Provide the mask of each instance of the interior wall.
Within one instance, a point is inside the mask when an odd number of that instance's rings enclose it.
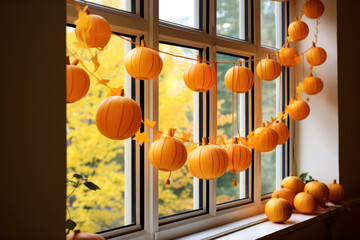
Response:
[[[21,240],[25,239],[54,240],[65,240],[65,209],[66,193],[65,188],[66,166],[66,134],[65,129],[66,123],[65,52],[65,18],[66,14],[65,1],[56,1],[38,0],[36,1],[2,1],[0,18],[1,34],[0,42],[1,48],[1,57],[0,72],[1,76],[0,99],[1,112],[0,123],[1,128],[0,161],[0,175],[1,189],[0,208],[1,218],[0,223],[1,239]]]

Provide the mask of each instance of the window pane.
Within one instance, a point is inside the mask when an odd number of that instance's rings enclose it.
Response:
[[[200,0],[159,0],[159,19],[163,20],[193,28],[200,28],[200,23],[199,25],[200,17]]]
[[[67,178],[76,181],[72,176],[76,173],[83,175],[90,181],[99,186],[101,190],[95,191],[91,191],[83,185],[78,188],[68,199],[67,205],[70,211],[72,219],[78,224],[77,227],[85,232],[95,232],[107,230],[134,223],[134,219],[131,218],[131,197],[126,195],[132,193],[124,190],[130,188],[132,183],[127,181],[132,172],[131,163],[131,157],[125,157],[125,153],[131,149],[125,149],[125,141],[117,141],[111,140],[101,135],[96,126],[95,122],[95,118],[98,106],[102,102],[109,90],[103,85],[96,84],[95,79],[90,74],[90,88],[88,94],[82,99],[77,102],[67,105]],[[112,35],[107,48],[104,52],[98,52],[98,56],[100,64],[99,71],[105,79],[111,79],[110,85],[115,86],[124,85],[125,72],[124,67],[124,62],[125,50],[131,47],[121,39]],[[80,59],[84,60],[85,65],[92,69],[93,67],[89,52],[85,49],[77,48],[75,44],[76,40],[73,28],[67,27],[67,46],[71,51],[76,53]],[[74,189],[73,184],[67,183],[67,194],[70,194]],[[129,201],[125,201],[126,196]],[[126,167],[127,171],[123,171]]]
[[[234,65],[219,64],[217,74],[217,102],[218,106],[217,115],[217,136],[223,136],[227,142],[231,140],[232,136],[232,122],[231,118],[232,114],[232,93],[225,85],[224,79],[226,72]],[[236,173],[236,175],[238,186],[234,187],[232,185],[234,177],[234,173],[228,172],[215,180],[217,181],[216,188],[216,203],[219,204],[231,201],[247,198],[249,197],[248,185],[249,175],[249,169],[240,173]],[[245,128],[245,119],[247,115],[245,112],[245,94],[238,94],[239,122],[239,131],[242,136],[246,135]],[[217,61],[224,62],[237,62],[240,57],[236,57],[217,53]],[[234,137],[238,135],[237,130],[234,126]],[[236,100],[234,100],[234,109],[236,109]],[[236,122],[234,122],[235,126]]]
[[[282,19],[283,9],[283,3],[271,1],[272,0],[261,0],[261,44],[265,46],[276,48],[281,48],[283,44],[283,39],[284,25]]]
[[[89,2],[101,5],[112,8],[127,11],[135,11],[135,9],[132,9],[132,2],[135,2],[135,0],[91,0],[87,2]]]
[[[165,131],[171,128],[177,127],[176,136],[182,136],[181,131],[192,134],[192,140],[196,131],[198,131],[197,127],[194,128],[194,96],[198,95],[187,88],[183,81],[183,74],[187,66],[191,65],[195,62],[166,55],[161,53],[163,61],[163,68],[159,78],[159,129]],[[182,168],[176,171],[171,173],[171,185],[164,185],[169,173],[167,172],[159,171],[159,216],[162,217],[172,215],[177,213],[189,211],[200,208],[199,199],[194,199],[194,179],[187,168],[186,163]],[[159,45],[160,50],[179,55],[195,58],[199,51],[194,49],[164,44]],[[185,143],[186,147],[190,143]]]
[[[247,0],[217,0],[217,33],[225,36],[247,40],[246,34],[245,33],[247,21],[245,11],[246,7],[245,4]]]

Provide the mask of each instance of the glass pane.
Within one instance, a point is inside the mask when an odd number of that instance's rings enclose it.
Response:
[[[246,0],[217,0],[217,33],[226,36],[240,39],[245,40],[247,39],[245,35],[246,25],[247,24],[245,7]]]
[[[283,3],[271,1],[272,0],[261,0],[261,44],[265,46],[276,48],[281,48],[283,43],[283,38],[284,25],[282,19],[282,13],[283,15],[282,7]]]
[[[88,1],[90,0],[86,1],[89,2],[101,5],[112,8],[127,11],[135,11],[135,9],[132,9],[132,2],[134,1],[135,3],[135,0],[92,0]]]
[[[225,85],[224,79],[226,72],[234,65],[222,64],[218,64],[217,79],[218,79],[217,86],[217,135],[224,137],[225,141],[231,141],[232,137],[232,121],[231,117],[232,113],[232,93]],[[234,177],[234,173],[228,172],[215,180],[217,181],[216,188],[216,203],[219,204],[235,200],[243,199],[249,197],[248,184],[249,175],[247,170],[240,173],[236,173],[236,175],[238,186],[234,187],[232,185]],[[218,53],[217,56],[217,61],[224,62],[237,62],[240,58],[232,56]],[[245,119],[246,113],[244,114],[239,114],[239,130],[243,137],[245,133]],[[238,103],[239,113],[245,110],[245,94],[238,94]],[[238,135],[237,130],[234,126],[234,137]],[[234,109],[236,109],[236,99],[234,102]]]
[[[183,81],[183,74],[187,66],[191,65],[195,62],[166,55],[161,53],[163,61],[163,68],[159,78],[159,129],[165,131],[171,128],[177,127],[175,136],[182,136],[181,131],[188,133],[192,133],[192,140],[196,129],[194,129],[194,97],[196,94],[187,88]],[[187,168],[186,163],[182,168],[176,171],[171,173],[171,185],[164,185],[169,173],[167,172],[159,171],[159,217],[169,216],[174,214],[193,210],[197,204],[194,200],[194,179]],[[188,57],[195,58],[199,54],[198,50],[182,47],[164,44],[159,44],[159,50]],[[186,147],[190,143],[185,143]]]
[[[72,219],[77,223],[77,227],[85,232],[95,232],[102,231],[134,223],[134,219],[131,218],[131,202],[125,202],[125,195],[132,192],[125,193],[125,189],[131,186],[131,181],[126,187],[125,180],[131,172],[131,158],[125,158],[125,141],[117,141],[111,140],[101,135],[96,126],[95,122],[95,118],[98,106],[102,102],[109,90],[103,85],[96,84],[95,79],[90,74],[90,87],[89,91],[85,97],[77,102],[67,105],[67,178],[73,181],[77,181],[73,176],[75,173],[83,175],[90,181],[99,186],[101,190],[95,191],[91,191],[82,185],[73,192],[74,188],[73,184],[67,183],[67,194],[73,194],[68,198],[67,205]],[[107,48],[104,52],[93,51],[93,53],[97,52],[100,64],[99,71],[102,75],[104,79],[111,79],[109,85],[114,86],[124,85],[125,72],[124,67],[124,63],[125,49],[131,48],[123,40],[112,35]],[[93,68],[89,52],[85,49],[77,48],[75,44],[76,40],[73,28],[67,27],[67,48],[78,55],[89,69]],[[130,208],[130,215],[127,217],[126,213]],[[125,173],[124,168],[130,170]]]
[[[199,25],[200,17],[200,0],[159,0],[159,19],[163,20],[193,28],[200,28],[200,23]]]

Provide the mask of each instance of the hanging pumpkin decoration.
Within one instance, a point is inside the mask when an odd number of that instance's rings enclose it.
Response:
[[[251,70],[245,67],[241,66],[241,61],[239,61],[239,66],[235,66],[231,68],[226,72],[225,79],[225,84],[227,88],[231,91],[235,93],[244,93],[251,89],[253,85],[254,81],[254,76]]]
[[[128,138],[134,135],[139,129],[141,124],[142,116],[142,112],[138,104],[133,100],[129,98],[125,97],[123,88],[119,96],[111,96],[104,99],[100,105],[96,114],[96,125],[101,134],[111,139],[116,140],[123,140]]]
[[[227,153],[225,149],[217,145],[211,145],[213,144],[208,145],[205,136],[202,140],[202,145],[194,149],[189,155],[187,161],[187,165],[189,170],[192,175],[200,179],[209,180],[219,177],[224,174],[227,169],[229,160]]]
[[[98,15],[90,14],[88,10],[86,12],[87,17],[83,17],[78,19],[75,23],[77,25],[75,31],[76,36],[79,41],[84,43],[91,48],[95,48],[104,49],[108,43],[111,37],[112,32],[109,23],[102,17]]]
[[[263,80],[270,81],[275,79],[279,77],[282,69],[280,64],[276,61],[272,59],[271,59],[269,54],[267,54],[266,59],[261,60],[257,65],[256,70],[258,77]]]
[[[299,192],[303,192],[304,190],[305,185],[303,181],[298,177],[297,176],[293,176],[293,173],[291,173],[290,176],[287,177],[282,180],[281,185],[288,189],[292,190],[296,196]]]
[[[184,73],[184,82],[187,87],[192,90],[196,92],[204,92],[210,90],[215,83],[216,81],[216,75],[215,71],[211,66],[207,64],[202,62],[200,55],[197,55],[197,63],[191,65],[187,67]]]
[[[318,203],[324,203],[328,198],[329,194],[329,190],[326,184],[319,182],[316,180],[311,182],[310,182],[305,185],[304,191],[309,193],[310,194],[315,198]]]
[[[319,47],[316,47],[316,45],[313,41],[313,46],[307,51],[306,55],[306,59],[309,64],[313,66],[318,66],[322,64],[326,61],[327,57],[327,53],[326,52],[323,48]]]
[[[297,194],[294,199],[294,205],[295,209],[302,213],[308,214],[314,212],[316,209],[317,203],[316,205],[316,200],[312,195],[307,192],[301,192]]]
[[[252,145],[254,149],[260,152],[267,152],[271,151],[276,148],[277,145],[279,141],[278,133],[277,135],[276,131],[269,127],[265,127],[265,123],[262,123],[262,127],[257,128],[254,133]]]
[[[289,114],[290,118],[297,121],[305,119],[310,113],[310,108],[308,104],[304,101],[300,100],[295,100],[287,106],[287,110]]]
[[[299,63],[300,63],[301,59],[297,51],[294,49],[290,47],[290,43],[288,43],[286,47],[281,49],[277,54],[277,59],[281,66],[287,67],[291,67]]]
[[[164,135],[158,140],[154,141],[150,147],[149,152],[149,159],[153,166],[159,170],[169,172],[169,177],[164,184],[170,184],[170,180],[171,172],[175,171],[181,168],[185,164],[187,156],[187,152],[186,148],[182,142],[182,141],[174,137],[176,129],[169,129],[168,136]]]
[[[324,6],[323,3],[319,0],[308,0],[305,4],[303,9],[305,16],[311,19],[316,19],[323,15],[324,10]]]
[[[158,77],[161,72],[163,65],[162,60],[160,56],[156,51],[152,49],[147,47],[145,41],[141,39],[141,45],[133,49],[126,55],[125,62],[125,68],[129,75],[136,79],[145,80],[150,80]]]
[[[275,223],[281,223],[286,221],[291,217],[292,213],[292,207],[290,203],[286,200],[282,198],[281,197],[280,199],[278,194],[276,197],[271,199],[266,203],[265,208],[265,213],[269,220]]]
[[[237,186],[236,179],[236,174],[237,172],[241,172],[247,169],[248,169],[252,162],[252,156],[251,152],[249,148],[241,144],[239,144],[239,140],[236,136],[233,140],[233,143],[228,145],[226,150],[229,160],[229,162],[227,170],[233,173],[234,173],[234,180],[232,184],[233,186]]]
[[[303,88],[304,92],[310,95],[314,95],[317,94],[322,91],[323,87],[323,82],[320,78],[316,77],[313,77],[312,73],[311,73],[304,79],[303,84]]]
[[[345,192],[344,188],[341,184],[337,184],[336,181],[336,179],[334,179],[333,183],[328,184],[327,186],[329,190],[329,195],[328,199],[331,201],[339,202],[344,200],[345,198]]]
[[[295,21],[290,24],[288,28],[288,33],[291,38],[295,41],[299,41],[303,40],[307,37],[309,32],[309,28],[307,24],[301,20],[299,21],[297,17],[295,17]]]
[[[289,138],[290,133],[288,128],[281,120],[277,120],[269,126],[271,129],[275,130],[277,134],[279,139],[278,144],[279,145],[281,145],[285,143]]]
[[[66,240],[106,240],[103,237],[94,233],[79,232],[81,231],[79,230],[75,230],[73,234],[68,235],[66,238]]]
[[[288,201],[292,207],[293,209],[294,205],[294,201],[295,195],[293,191],[284,187],[285,186],[281,185],[281,188],[274,191],[272,195],[272,198],[279,197],[284,199]]]
[[[84,97],[87,93],[89,89],[90,85],[90,80],[88,75],[86,71],[80,67],[77,66],[78,62],[80,62],[76,59],[70,66],[69,57],[67,57],[66,74],[66,81],[67,93],[66,102],[69,103],[73,103],[79,100]]]

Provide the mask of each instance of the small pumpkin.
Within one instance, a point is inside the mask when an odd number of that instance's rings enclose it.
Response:
[[[305,16],[311,19],[316,19],[323,15],[324,10],[324,6],[323,3],[319,0],[308,0],[305,4],[303,9]]]
[[[341,184],[337,184],[336,181],[336,179],[334,179],[333,183],[328,184],[327,186],[329,190],[329,195],[328,199],[331,201],[339,202],[344,200],[345,198],[345,192],[344,188]]]
[[[301,59],[297,51],[294,49],[290,47],[290,43],[288,43],[286,47],[281,49],[277,54],[277,59],[281,66],[287,67],[291,67],[299,63],[300,63]]]
[[[271,59],[269,54],[267,54],[266,59],[261,60],[257,65],[256,70],[258,77],[263,80],[269,81],[273,80],[279,77],[282,69],[280,64],[276,61],[272,59]]]
[[[239,62],[239,66],[235,66],[231,68],[226,72],[225,77],[225,84],[227,88],[231,91],[235,93],[244,93],[251,89],[253,85],[254,81],[254,76],[251,70],[245,67],[241,66],[241,62]]]
[[[298,177],[297,176],[293,176],[293,173],[291,173],[290,176],[287,177],[282,180],[281,185],[285,186],[284,187],[293,191],[295,195],[299,193],[299,192],[303,192],[304,190],[305,185],[303,181]]]
[[[299,100],[294,100],[287,108],[290,118],[297,121],[305,119],[310,113],[310,109],[309,105],[305,101]]]
[[[309,64],[313,66],[317,66],[321,65],[325,62],[327,58],[327,54],[325,50],[323,48],[319,47],[318,48],[314,42],[313,41],[313,46],[307,51],[306,55],[306,59]]]
[[[275,130],[269,127],[265,127],[265,125],[263,122],[262,127],[257,128],[254,133],[252,145],[254,149],[260,152],[267,152],[271,151],[275,149],[279,141],[279,139],[278,135]]]
[[[187,151],[182,141],[174,137],[176,129],[169,129],[168,136],[164,135],[158,140],[154,141],[150,147],[149,152],[149,159],[153,166],[159,170],[169,172],[169,177],[165,183],[170,185],[170,181],[169,179],[172,171],[175,171],[179,169],[185,164],[187,156]]]
[[[285,123],[279,120],[277,120],[269,126],[271,129],[275,130],[277,134],[279,139],[278,144],[279,145],[284,144],[289,138],[290,133],[288,128],[285,124]]]
[[[295,209],[302,213],[308,214],[313,212],[316,210],[316,206],[317,206],[316,200],[312,195],[307,192],[301,192],[297,194],[294,199],[294,205]]]
[[[329,194],[329,190],[326,184],[317,181],[317,180],[309,182],[305,186],[304,191],[309,193],[315,198],[318,203],[324,203],[328,198]]]
[[[68,235],[66,238],[66,240],[106,240],[103,237],[94,233],[79,232],[81,231],[79,230],[75,230],[73,234]]]
[[[303,84],[303,88],[304,92],[310,95],[314,95],[317,94],[322,91],[323,87],[323,82],[320,78],[316,77],[313,77],[312,73],[311,73],[304,79]]]
[[[209,180],[219,177],[224,174],[227,169],[229,160],[227,153],[225,149],[217,145],[211,145],[213,144],[208,145],[205,136],[202,140],[202,145],[196,148],[188,155],[187,164],[189,170],[192,175],[200,179]]]
[[[293,209],[294,205],[294,201],[295,195],[293,191],[284,187],[284,185],[281,185],[281,188],[274,191],[272,195],[272,198],[279,197],[284,199],[288,201],[292,207]]]
[[[89,89],[90,85],[90,81],[89,76],[85,70],[80,67],[77,66],[78,62],[80,62],[76,59],[70,66],[69,57],[67,57],[66,74],[66,83],[67,91],[66,102],[69,103],[73,103],[80,100],[81,99],[86,95]]]
[[[295,21],[290,24],[288,28],[288,33],[291,38],[295,41],[298,41],[303,40],[307,37],[309,32],[309,28],[307,24],[301,20],[299,21],[297,17],[295,17]]]
[[[209,65],[205,63],[202,63],[202,60],[200,56],[201,55],[197,55],[197,63],[195,63],[187,67],[184,73],[184,82],[187,87],[192,90],[196,92],[204,92],[209,90],[212,88],[216,81],[216,74],[214,69]]]
[[[281,197],[280,199],[278,194],[276,197],[271,199],[266,203],[265,208],[265,213],[269,220],[276,223],[281,223],[286,221],[291,217],[292,213],[292,207],[290,203],[286,200],[282,198]]]
[[[129,75],[136,79],[145,80],[150,80],[158,77],[161,72],[163,65],[162,60],[160,56],[156,51],[152,49],[147,47],[145,41],[141,40],[141,45],[133,49],[126,55],[125,62],[125,68]]]
[[[133,100],[129,98],[125,97],[123,88],[119,96],[110,96],[103,100],[98,109],[96,115],[96,125],[101,134],[111,139],[116,140],[123,140],[128,138],[134,135],[139,129],[141,124],[142,116],[142,112],[138,104]]]

